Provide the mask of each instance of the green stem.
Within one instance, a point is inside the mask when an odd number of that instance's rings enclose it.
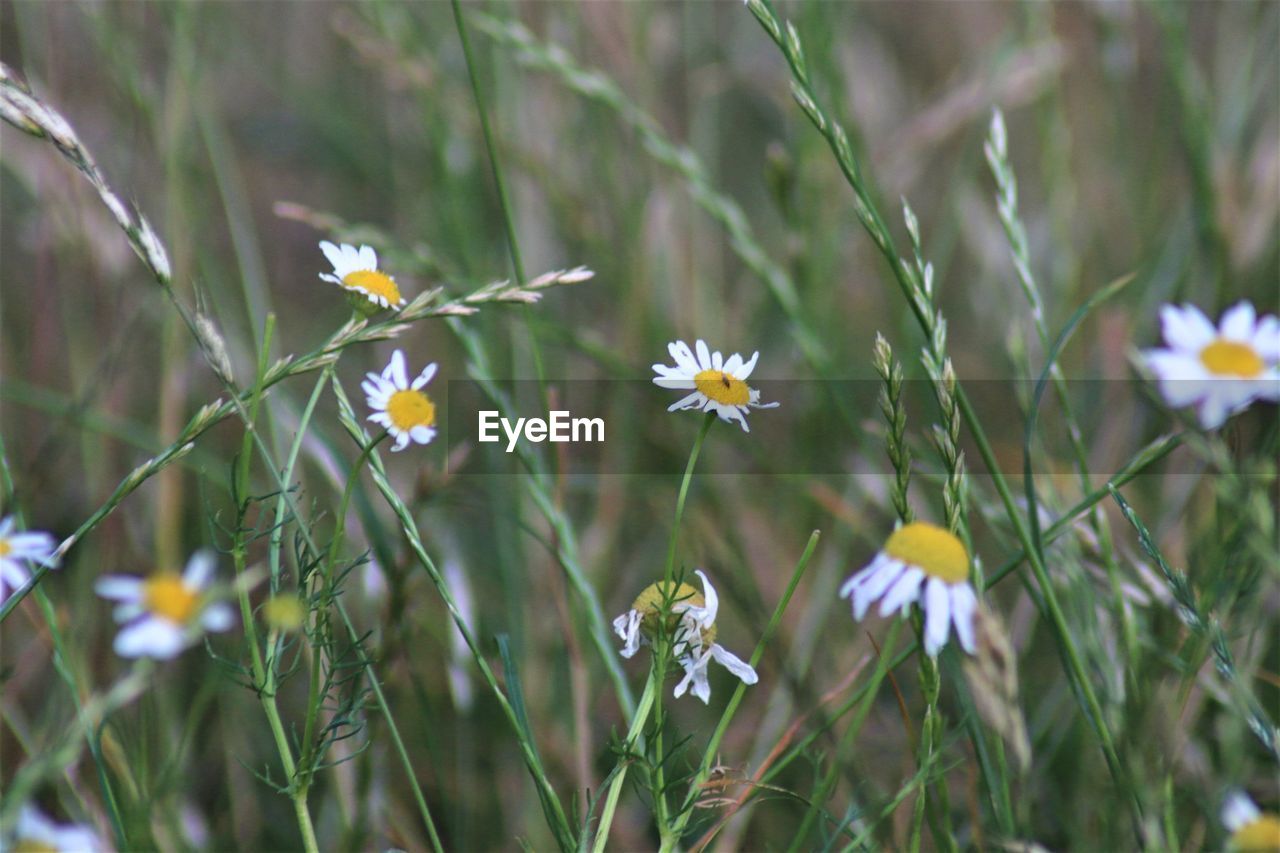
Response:
[[[664,583],[670,584],[673,577],[679,529],[693,472],[705,438],[717,416],[713,413],[708,413],[705,417],[692,448],[678,493],[674,519],[669,541],[668,550],[664,570]]]
[[[657,677],[656,664],[651,667],[650,674],[633,718],[624,748],[624,755],[620,758],[618,767],[609,787],[604,808],[591,853],[603,853],[622,789],[631,763],[630,755],[635,751],[656,694],[661,692]]]

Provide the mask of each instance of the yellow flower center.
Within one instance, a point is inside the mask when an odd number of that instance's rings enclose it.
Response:
[[[912,522],[896,530],[889,538],[883,550],[889,556],[906,564],[918,567],[928,575],[938,578],[948,583],[957,583],[967,580],[969,576],[969,557],[964,545],[955,535],[940,527],[924,522]]]
[[[11,544],[8,539],[0,538],[0,558],[7,556],[13,549]]]
[[[343,279],[343,285],[349,289],[362,291],[371,297],[381,297],[387,300],[390,305],[397,306],[402,303],[403,299],[394,280],[389,276],[375,270],[359,270],[347,274]]]
[[[1263,814],[1253,821],[1240,828],[1230,838],[1230,849],[1237,851],[1248,851],[1252,853],[1270,853],[1280,850],[1280,818],[1272,814]]]
[[[398,430],[406,432],[417,426],[430,427],[435,424],[435,406],[425,394],[415,390],[402,390],[394,393],[388,401],[386,411],[393,424]]]
[[[649,637],[653,637],[658,626],[658,621],[664,602],[664,593],[671,585],[664,581],[652,584],[640,593],[632,604],[632,608],[642,614],[641,630]],[[705,597],[692,586],[686,583],[681,583],[670,598],[669,607],[674,610],[681,604],[697,607],[705,606]],[[668,637],[672,636],[679,624],[679,613],[673,613],[668,617],[667,628]],[[704,645],[713,644],[716,634],[715,624],[701,633]]]
[[[1213,374],[1249,378],[1255,377],[1263,372],[1265,365],[1259,354],[1248,344],[1218,338],[1202,349],[1199,356],[1203,365]]]
[[[179,575],[172,573],[162,573],[153,576],[144,583],[144,605],[153,613],[178,624],[187,624],[199,608],[201,595],[187,586]]]
[[[705,370],[696,374],[694,378],[696,389],[711,400],[726,405],[742,406],[748,404],[750,399],[750,391],[746,383],[728,373],[718,370]]]

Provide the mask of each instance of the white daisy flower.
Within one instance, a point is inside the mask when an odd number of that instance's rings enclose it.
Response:
[[[1239,790],[1232,790],[1224,801],[1221,817],[1223,825],[1232,833],[1229,840],[1229,849],[1235,851],[1251,851],[1255,853],[1280,850],[1280,816],[1261,812],[1247,794]]]
[[[11,838],[0,844],[0,850],[27,851],[47,851],[51,853],[93,853],[104,849],[98,840],[96,833],[87,826],[76,824],[59,824],[50,819],[33,806],[28,804],[22,806]]]
[[[1182,306],[1164,305],[1160,312],[1165,348],[1143,351],[1145,362],[1157,379],[1166,402],[1173,407],[1197,405],[1200,423],[1207,429],[1217,428],[1232,414],[1242,410],[1256,399],[1280,400],[1280,321],[1274,314],[1257,318],[1254,307],[1247,302],[1241,302],[1224,312],[1217,329],[1200,309],[1188,304]]]
[[[109,575],[101,577],[95,585],[96,592],[105,598],[120,602],[114,610],[114,618],[124,626],[115,639],[114,650],[123,657],[148,657],[158,659],[171,659],[198,640],[204,631],[224,631],[230,628],[234,620],[232,608],[224,602],[212,600],[208,589],[215,567],[215,556],[210,550],[200,550],[193,555],[181,575],[167,571],[158,572],[146,579],[131,576]]]
[[[976,595],[969,582],[970,560],[964,544],[946,529],[924,522],[911,522],[893,532],[883,548],[866,567],[852,576],[839,590],[840,598],[851,597],[854,618],[861,622],[873,602],[880,600],[880,615],[887,616],[897,609],[904,616],[913,603],[919,602],[925,618],[925,652],[935,658],[948,639],[952,624],[964,651],[975,654],[974,615],[977,603]]]
[[[47,565],[51,568],[56,568],[55,554],[56,541],[50,533],[35,531],[14,532],[14,518],[10,516],[0,520],[0,605],[14,592],[30,582],[31,574],[23,562],[32,562]]]
[[[760,404],[760,392],[747,386],[745,381],[753,371],[758,358],[758,351],[746,362],[737,352],[725,360],[719,352],[710,352],[706,342],[700,339],[696,341],[696,356],[683,341],[669,343],[668,349],[675,362],[675,367],[658,364],[652,366],[657,375],[652,382],[664,388],[692,391],[669,407],[668,411],[692,409],[715,413],[726,422],[738,422],[743,430],[749,432],[746,415],[751,408],[771,408],[779,406],[777,402]]]
[[[759,679],[753,668],[715,642],[716,633],[715,620],[718,609],[718,595],[704,572],[698,570],[706,596],[688,584],[682,583],[677,587],[669,607],[669,628],[676,662],[685,670],[685,677],[675,686],[674,697],[679,698],[692,688],[692,693],[705,703],[709,703],[710,689],[707,673],[709,662],[714,659],[746,684],[755,684]],[[656,629],[663,609],[665,581],[649,585],[634,601],[631,609],[616,618],[613,623],[614,630],[625,643],[621,653],[625,658],[633,657],[642,642],[647,642]]]
[[[358,310],[401,307],[406,303],[394,279],[378,269],[376,252],[371,246],[363,245],[358,248],[349,244],[336,245],[328,241],[321,241],[319,246],[333,267],[333,273],[320,273],[319,278],[337,284],[359,300],[353,304]]]
[[[381,374],[369,373],[362,386],[367,396],[367,405],[376,411],[367,418],[385,427],[396,440],[393,451],[403,450],[411,441],[424,445],[432,441],[436,434],[436,407],[428,395],[421,390],[437,373],[437,364],[431,363],[410,383],[407,377],[404,353],[397,348]]]

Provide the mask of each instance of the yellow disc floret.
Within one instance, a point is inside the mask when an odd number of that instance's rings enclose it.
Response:
[[[0,538],[0,558],[7,556],[13,549],[11,544],[8,539]]]
[[[1248,851],[1248,853],[1273,853],[1280,850],[1280,817],[1270,813],[1262,815],[1238,829],[1230,838],[1230,849],[1234,851]]]
[[[696,389],[711,400],[724,405],[743,406],[748,405],[750,398],[750,390],[745,382],[721,370],[703,370],[695,375],[694,380]]]
[[[950,583],[960,583],[969,578],[969,557],[965,546],[955,535],[940,527],[924,522],[912,522],[901,527],[892,534],[883,549],[884,553],[896,560],[919,568],[928,575]]]
[[[664,593],[675,585],[664,581],[652,584],[641,592],[632,604],[632,608],[642,614],[641,629],[651,639],[656,632],[660,613],[662,612],[665,598]],[[667,634],[672,637],[679,625],[681,605],[700,607],[705,605],[705,597],[692,586],[681,582],[666,602],[670,610],[677,611],[670,613],[667,624]],[[715,624],[701,632],[704,645],[709,645],[714,642],[716,631]]]
[[[1218,338],[1202,349],[1199,356],[1202,363],[1212,374],[1248,378],[1256,377],[1263,372],[1265,365],[1260,355],[1248,344]]]
[[[372,298],[379,297],[384,300],[392,306],[398,306],[404,301],[393,278],[376,270],[360,270],[349,273],[342,278],[343,286],[350,290],[360,291]]]
[[[415,390],[401,390],[391,395],[386,406],[387,414],[396,428],[406,433],[415,427],[432,427],[435,423],[435,406],[425,394]]]
[[[144,606],[153,613],[178,624],[185,624],[190,621],[200,607],[200,593],[185,584],[180,576],[174,573],[162,573],[153,576],[144,582]]]

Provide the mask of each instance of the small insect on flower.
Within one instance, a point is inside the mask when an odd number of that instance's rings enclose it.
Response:
[[[1175,407],[1197,405],[1200,423],[1207,429],[1217,428],[1232,414],[1242,410],[1256,399],[1280,400],[1280,320],[1274,314],[1257,318],[1254,307],[1247,302],[1241,302],[1223,313],[1217,329],[1199,308],[1188,304],[1181,307],[1166,304],[1160,311],[1163,338],[1167,348],[1146,350],[1143,355],[1146,364],[1159,381],[1160,389],[1167,403]]]
[[[13,593],[29,582],[31,576],[24,562],[32,562],[56,568],[54,557],[56,542],[50,533],[36,531],[14,532],[14,520],[11,516],[0,520],[0,605]]]
[[[367,418],[385,427],[396,440],[393,451],[403,450],[411,441],[424,445],[430,443],[436,435],[436,407],[428,395],[421,390],[437,373],[437,364],[431,363],[410,383],[407,377],[404,353],[397,348],[381,374],[369,373],[362,386],[367,396],[367,405],[376,411]]]
[[[104,849],[93,830],[82,824],[57,824],[29,803],[22,806],[12,834],[0,840],[0,851],[38,851],[50,853],[93,853]]]
[[[130,576],[108,575],[97,580],[95,588],[99,595],[118,602],[114,614],[116,621],[123,625],[114,642],[115,652],[123,657],[148,657],[158,659],[171,659],[198,640],[204,631],[226,631],[233,624],[233,611],[227,603],[215,600],[208,589],[215,567],[215,559],[212,551],[200,550],[191,557],[181,575],[171,571],[160,571],[145,579]]]
[[[935,658],[946,643],[953,623],[961,645],[968,654],[975,654],[974,615],[977,602],[975,593],[969,582],[970,560],[964,544],[954,535],[945,529],[926,522],[912,522],[897,529],[870,563],[850,578],[839,590],[840,598],[851,597],[854,619],[861,621],[872,603],[879,600],[881,616],[887,616],[896,609],[905,615],[912,603],[919,602],[925,618],[925,652]]]
[[[336,245],[328,241],[322,241],[319,246],[333,267],[333,273],[320,273],[319,277],[323,280],[335,283],[346,290],[354,309],[369,317],[382,308],[400,308],[406,303],[394,279],[390,276],[378,270],[377,255],[372,247],[363,245],[358,248],[349,244]]]
[[[707,674],[709,662],[714,659],[746,684],[755,684],[759,679],[753,668],[715,642],[716,634],[715,620],[718,610],[718,595],[703,571],[696,570],[702,582],[705,595],[689,584],[679,583],[669,600],[667,627],[676,661],[685,670],[685,677],[675,686],[674,695],[677,699],[691,688],[694,695],[705,703],[709,703],[710,689]],[[621,654],[626,658],[633,657],[641,643],[651,640],[657,632],[664,604],[664,594],[669,588],[666,581],[649,585],[634,601],[631,609],[613,621],[614,632],[625,642]]]
[[[725,360],[720,352],[710,352],[706,342],[700,339],[696,341],[696,355],[682,340],[669,343],[668,349],[675,362],[675,367],[659,364],[651,366],[657,375],[652,382],[662,388],[692,391],[669,407],[668,411],[692,409],[715,413],[726,422],[737,422],[743,430],[749,432],[746,415],[751,408],[773,408],[779,406],[777,402],[761,404],[759,390],[750,388],[746,383],[756,364],[759,353],[755,353],[746,362],[737,352]]]
[[[1230,850],[1257,853],[1280,851],[1280,815],[1261,812],[1247,794],[1239,790],[1229,792],[1224,802],[1221,816],[1222,822],[1231,834],[1228,844]]]

